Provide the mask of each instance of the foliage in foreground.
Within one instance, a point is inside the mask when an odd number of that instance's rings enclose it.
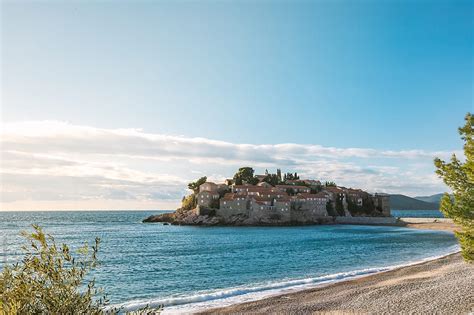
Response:
[[[96,297],[102,293],[102,289],[95,289],[95,280],[86,280],[87,273],[98,265],[97,257],[100,240],[96,237],[94,246],[90,247],[86,244],[77,250],[77,254],[72,254],[69,248],[65,243],[58,247],[53,236],[45,234],[39,226],[33,225],[33,233],[22,232],[28,243],[22,248],[25,253],[22,261],[10,266],[5,266],[0,275],[0,315],[7,314],[117,314],[121,309],[111,308],[105,309],[108,303],[105,295],[99,298]],[[159,314],[163,306],[153,309],[146,307],[127,314],[144,315]]]
[[[75,314],[79,313],[96,314],[102,314],[102,307],[106,305],[107,301],[105,297],[93,299],[101,291],[96,289],[94,280],[85,281],[86,274],[97,265],[97,258],[99,239],[96,238],[94,246],[90,247],[86,244],[78,250],[78,254],[74,255],[66,244],[58,246],[51,235],[46,235],[39,226],[33,225],[34,232],[30,234],[22,232],[27,241],[27,245],[23,246],[24,256],[22,261],[10,266],[5,266],[0,276],[0,314]]]
[[[446,194],[442,198],[440,207],[445,216],[453,219],[454,222],[461,227],[461,231],[455,232],[461,247],[461,252],[466,261],[474,262],[474,116],[468,112],[465,118],[465,125],[458,130],[464,143],[464,154],[467,160],[463,163],[453,154],[450,162],[443,161],[438,158],[435,159],[435,164],[437,168],[436,172],[453,191],[453,196]]]

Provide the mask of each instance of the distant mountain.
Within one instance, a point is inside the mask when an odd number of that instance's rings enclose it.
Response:
[[[436,194],[429,196],[421,196],[413,197],[416,199],[426,202],[439,204],[441,199],[442,198],[444,194],[442,193],[438,193],[440,194]]]
[[[390,208],[397,210],[435,210],[440,208],[438,203],[427,202],[414,198],[399,194],[390,194]]]

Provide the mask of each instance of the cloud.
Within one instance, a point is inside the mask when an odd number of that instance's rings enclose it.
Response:
[[[401,151],[381,150],[362,148],[344,148],[324,147],[320,145],[287,143],[270,145],[239,144],[202,138],[190,138],[179,136],[146,133],[139,129],[105,129],[73,125],[64,122],[52,121],[36,122],[6,123],[2,131],[3,145],[5,150],[52,153],[65,152],[80,152],[84,154],[117,154],[146,157],[201,158],[218,158],[242,161],[269,162],[284,162],[291,163],[295,157],[304,158],[322,157],[327,158],[367,158],[372,157],[414,159],[439,155],[444,156],[450,152],[429,152],[421,150],[405,150]]]
[[[339,148],[310,144],[283,143],[279,144],[241,144],[202,138],[147,133],[139,129],[105,129],[54,121],[34,121],[3,124],[1,133],[2,183],[2,202],[46,200],[94,200],[126,200],[137,203],[164,200],[177,202],[186,191],[186,183],[201,174],[209,174],[212,179],[219,180],[231,176],[237,167],[248,165],[261,170],[279,168],[290,171],[297,171],[304,176],[335,181],[340,184],[372,190],[418,194],[439,192],[445,188],[439,179],[433,175],[432,159],[436,156],[447,158],[451,153],[446,151],[433,152],[421,150],[380,150],[369,148]]]

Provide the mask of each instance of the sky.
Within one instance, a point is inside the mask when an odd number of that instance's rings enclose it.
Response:
[[[448,158],[453,151],[462,157],[462,143],[457,132],[465,114],[474,111],[474,6],[472,1],[347,1],[5,1],[1,3],[1,210],[122,209],[174,209],[186,192],[187,182],[205,175],[215,182],[231,177],[240,166],[253,166],[259,174],[266,169],[298,172],[302,177],[336,181],[340,185],[381,192],[426,195],[442,192],[448,189],[434,173],[433,157]]]

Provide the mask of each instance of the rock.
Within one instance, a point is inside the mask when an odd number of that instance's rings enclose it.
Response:
[[[143,222],[161,222],[165,225],[190,225],[213,226],[217,225],[240,226],[287,226],[304,225],[327,224],[338,224],[334,217],[330,216],[321,217],[309,219],[304,217],[299,220],[293,221],[283,221],[273,218],[256,218],[241,214],[232,216],[228,218],[208,214],[204,215],[197,215],[194,210],[189,210],[179,209],[174,212],[157,215],[153,215],[143,220]],[[355,220],[359,217],[341,217]],[[376,221],[372,218],[368,216],[367,220],[372,221]]]
[[[153,215],[143,220],[142,222],[146,223],[147,222],[164,222],[171,223],[175,221],[175,213],[164,213],[166,214],[154,215]]]

